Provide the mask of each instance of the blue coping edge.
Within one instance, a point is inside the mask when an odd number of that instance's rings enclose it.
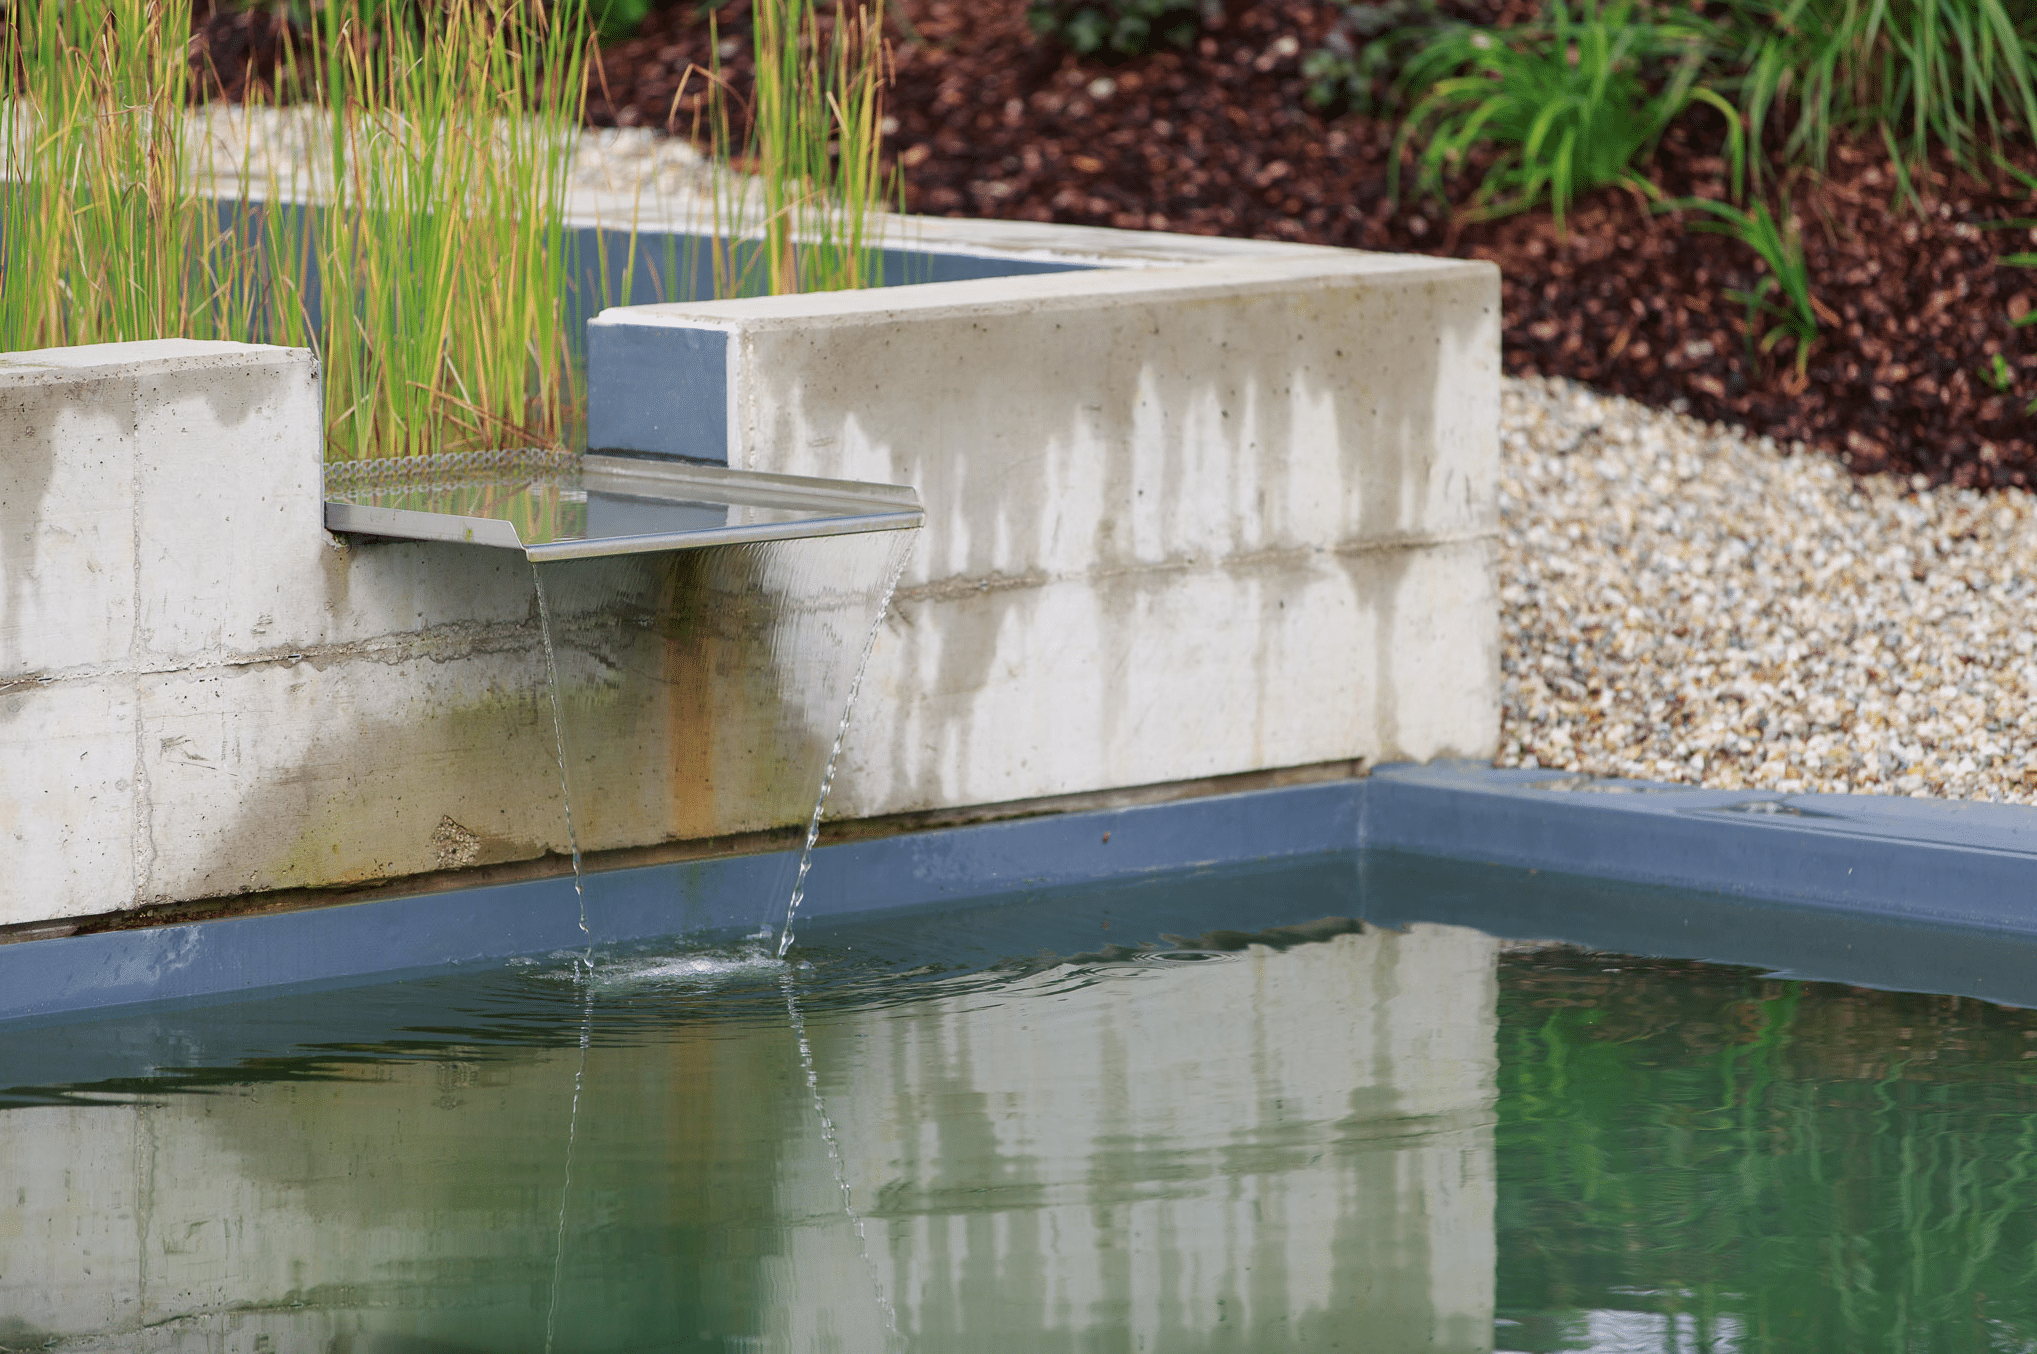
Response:
[[[588,368],[587,445],[591,451],[648,453],[723,464],[728,462],[727,370],[729,331],[711,327],[656,326],[595,320],[586,329]]]
[[[1754,905],[1977,934],[2037,937],[2037,808],[1894,798],[1710,790],[1453,763],[1380,767],[1368,778],[1215,796],[1132,808],[1056,814],[821,847],[808,878],[802,921],[827,922],[954,907],[1060,889],[1345,852],[1458,862],[1743,900]],[[248,995],[265,989],[348,985],[446,970],[462,965],[675,935],[729,936],[756,931],[760,900],[782,897],[791,857],[777,853],[638,867],[591,875],[586,934],[570,879],[556,878],[262,915],[0,945],[0,1020]]]
[[[583,230],[576,238],[576,295],[585,325],[588,390],[587,446],[592,451],[658,455],[726,465],[728,433],[728,331],[711,323],[693,325],[633,320],[626,296],[693,298],[714,295],[713,250],[705,238],[646,233],[632,250],[625,237]],[[1093,265],[1059,261],[988,257],[937,251],[893,248],[879,251],[881,287],[1089,270]]]
[[[2037,809],[2024,806],[1890,797],[1722,790],[1445,762],[1380,768],[1368,782],[1361,838],[1366,848],[1761,900],[1854,915],[1984,931],[2037,934]]]
[[[729,936],[756,932],[761,898],[782,900],[788,892],[790,853],[772,853],[630,868],[590,875],[585,934],[572,881],[563,877],[285,912],[0,944],[0,1020],[239,996],[270,989],[347,985],[444,971],[455,966],[675,935]],[[1344,781],[1114,810],[1042,816],[823,847],[816,851],[800,913],[803,923],[931,909],[1049,889],[1346,850],[1357,841],[1364,782]]]

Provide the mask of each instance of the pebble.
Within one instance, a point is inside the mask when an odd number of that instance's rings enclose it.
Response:
[[[1502,396],[1501,561],[1503,728],[1498,764],[1730,788],[1894,794],[2037,804],[2037,498],[2022,490],[1980,491],[1930,486],[1921,478],[1855,477],[1829,456],[1602,394],[1563,379],[1508,380]]]

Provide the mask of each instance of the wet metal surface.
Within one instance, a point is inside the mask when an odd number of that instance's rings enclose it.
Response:
[[[917,494],[908,487],[751,472],[662,458],[591,455],[575,459],[547,453],[500,453],[478,458],[416,457],[398,463],[354,462],[328,468],[324,522],[334,532],[395,539],[467,543],[521,551],[537,562],[915,528],[923,521]]]

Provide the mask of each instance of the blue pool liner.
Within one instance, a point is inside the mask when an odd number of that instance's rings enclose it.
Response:
[[[1142,880],[1164,881],[1235,867],[1347,855],[1353,892],[1325,894],[1321,914],[1361,912],[1374,921],[1455,920],[1517,938],[1551,938],[1634,952],[1702,955],[1881,985],[2000,996],[2037,944],[2037,809],[1878,797],[1721,791],[1440,762],[1379,768],[1367,777],[1122,808],[1036,816],[821,847],[808,880],[801,924],[815,928]],[[595,876],[584,935],[570,878],[551,878],[309,909],[0,945],[0,1021],[241,996],[266,990],[346,985],[670,935],[725,937],[755,929],[758,900],[784,877],[782,856],[751,855],[638,867]]]

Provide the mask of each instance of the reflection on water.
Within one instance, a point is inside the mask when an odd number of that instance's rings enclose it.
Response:
[[[1712,965],[1513,946],[1462,926],[1295,923],[1306,900],[1363,912],[1348,856],[987,904],[966,914],[818,926],[785,964],[767,943],[602,953],[589,976],[564,957],[467,975],[10,1032],[0,1064],[0,1348],[169,1351],[543,1351],[660,1350],[1596,1352],[2000,1351],[2037,1349],[2037,1014],[1965,999],[1797,981]],[[994,963],[1050,935],[1062,954],[1151,925],[1198,929],[1257,916],[1282,925]]]
[[[166,1350],[526,1350],[553,1349],[988,1350],[1490,1350],[1493,1325],[1495,942],[1476,931],[1418,925],[1403,933],[1345,926],[1248,945],[1241,939],[941,976],[837,950],[795,953],[792,965],[746,950],[610,958],[589,983],[562,964],[296,1001],[332,1014],[330,1042],[222,1069],[40,1091],[0,1114],[0,1346]],[[372,1041],[339,1032],[378,1015],[400,1022]],[[134,1027],[163,1017],[106,1023],[105,1040],[141,1042]],[[262,1020],[288,1021],[290,1002],[268,1002]]]
[[[1985,1351],[2037,1349],[2037,1013],[1960,999],[1767,979],[1745,971],[1557,951],[1507,956],[1500,969],[1499,1348],[1523,1351]]]

